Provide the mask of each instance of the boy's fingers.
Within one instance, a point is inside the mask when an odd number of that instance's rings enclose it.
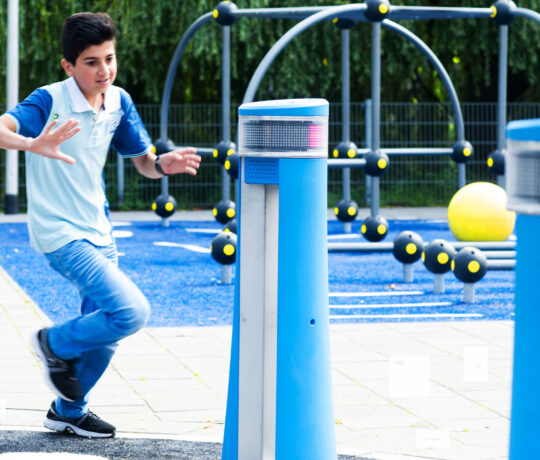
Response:
[[[57,123],[57,120],[53,120],[48,126],[47,125],[44,131],[45,133],[49,133],[52,129]]]
[[[75,120],[71,119],[69,119],[59,127],[55,130],[55,133],[60,134],[60,135],[65,133],[65,132],[69,131],[79,124],[79,122]]]
[[[76,160],[72,157],[61,152],[59,152],[56,158],[57,159],[65,162],[72,165],[76,163]]]

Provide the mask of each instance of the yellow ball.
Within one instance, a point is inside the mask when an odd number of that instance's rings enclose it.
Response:
[[[448,219],[450,230],[457,240],[462,241],[503,241],[507,239],[514,229],[515,219],[515,213],[506,209],[507,199],[506,191],[497,185],[485,182],[476,182],[465,186],[456,193],[450,202],[448,209]]]

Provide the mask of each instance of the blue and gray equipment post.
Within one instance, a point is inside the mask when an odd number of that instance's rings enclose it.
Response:
[[[515,294],[515,335],[510,444],[510,460],[540,458],[540,443],[537,438],[540,431],[540,399],[538,393],[540,386],[540,307],[538,286],[539,276],[540,246],[539,242],[540,230],[540,119],[509,122],[506,131],[508,155],[506,169],[506,184],[508,196],[508,208],[517,212],[515,231],[517,238],[517,244]]]
[[[239,240],[230,371],[223,454],[223,460],[288,459],[332,460],[336,458],[330,363],[328,298],[327,199],[328,101],[321,99],[299,99],[245,103],[239,109],[239,154],[240,158],[239,217]]]

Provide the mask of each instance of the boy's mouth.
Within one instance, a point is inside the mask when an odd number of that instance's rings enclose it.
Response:
[[[95,82],[99,85],[107,85],[110,81],[110,79],[108,78],[103,80],[98,80]]]

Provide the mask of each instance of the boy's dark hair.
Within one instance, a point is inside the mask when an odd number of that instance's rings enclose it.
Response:
[[[62,35],[62,52],[65,59],[74,65],[79,55],[86,49],[91,46],[99,45],[106,41],[114,40],[116,29],[110,16],[106,13],[92,13],[84,12],[75,14],[66,19],[63,26]]]

